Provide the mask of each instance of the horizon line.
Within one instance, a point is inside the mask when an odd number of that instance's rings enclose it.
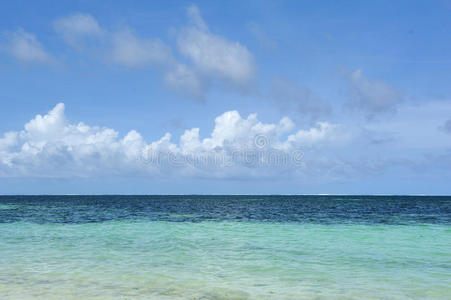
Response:
[[[67,194],[0,194],[0,197],[9,196],[366,196],[381,197],[385,196],[410,197],[451,197],[451,194],[327,194],[264,194],[198,194],[194,193],[192,194],[188,193],[184,194],[102,194],[104,193],[84,194],[71,193]]]

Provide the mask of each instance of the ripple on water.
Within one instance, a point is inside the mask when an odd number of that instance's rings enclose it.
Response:
[[[3,299],[25,299],[29,298],[56,299],[109,299],[113,298],[156,299],[288,299],[308,298],[377,299],[385,298],[446,299],[451,293],[451,239],[449,198],[390,198],[364,197],[360,200],[328,197],[223,197],[169,197],[157,196],[147,197],[123,196],[100,197],[75,197],[0,197],[0,293]]]

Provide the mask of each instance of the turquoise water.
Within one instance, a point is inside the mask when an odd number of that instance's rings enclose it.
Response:
[[[81,299],[301,299],[451,299],[451,227],[449,223],[449,199],[399,201],[386,211],[374,204],[374,199],[352,200],[322,199],[291,199],[289,221],[275,210],[287,199],[190,199],[187,204],[186,199],[129,199],[102,201],[98,199],[58,199],[0,198],[0,294],[2,299]],[[314,218],[318,206],[327,212],[322,217]],[[185,215],[173,207],[190,206]],[[336,203],[332,210],[324,209],[331,203]],[[348,213],[348,217],[339,210],[344,206]],[[301,215],[298,220],[293,220],[295,212]],[[216,208],[221,201],[222,212]],[[100,215],[102,219],[92,219]]]

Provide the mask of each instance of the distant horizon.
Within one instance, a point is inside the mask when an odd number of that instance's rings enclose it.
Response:
[[[443,194],[430,194],[432,195],[424,194],[0,194],[0,197],[7,196],[349,196],[388,197],[392,196],[399,197],[451,197],[451,195]]]

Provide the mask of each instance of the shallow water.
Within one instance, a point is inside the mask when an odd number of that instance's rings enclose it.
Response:
[[[177,299],[385,299],[445,299],[451,297],[451,197],[371,197],[267,196],[72,196],[8,197],[0,197],[0,293],[2,299],[52,298]]]

